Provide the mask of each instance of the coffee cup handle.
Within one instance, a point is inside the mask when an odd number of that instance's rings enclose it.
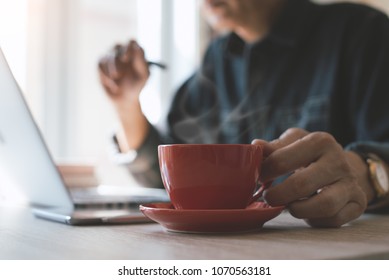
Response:
[[[270,182],[262,184],[260,188],[253,194],[253,196],[250,201],[248,205],[252,204],[252,203],[257,201],[258,199],[262,197],[264,190],[268,188],[270,185],[271,187],[272,182]]]

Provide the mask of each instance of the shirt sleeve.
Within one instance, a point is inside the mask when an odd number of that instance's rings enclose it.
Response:
[[[358,28],[354,26],[354,34],[350,44],[348,61],[349,67],[348,74],[350,79],[348,104],[349,104],[348,118],[352,119],[355,127],[355,141],[347,146],[346,149],[364,153],[371,152],[377,154],[389,164],[389,112],[388,108],[389,100],[389,20],[387,16],[377,11],[372,10],[363,20],[359,19],[361,25]]]
[[[156,188],[163,188],[162,180],[160,174],[158,158],[158,145],[163,144],[160,134],[155,127],[150,124],[149,132],[144,142],[139,149],[130,151],[126,153],[122,153],[118,144],[118,141],[115,135],[112,138],[111,152],[112,160],[117,164],[127,167],[129,171],[137,182],[142,186]]]

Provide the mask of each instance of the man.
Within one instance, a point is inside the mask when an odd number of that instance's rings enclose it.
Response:
[[[389,79],[385,76],[389,71],[389,21],[386,15],[367,7],[349,4],[317,5],[305,0],[205,0],[205,10],[214,28],[230,29],[230,33],[213,41],[208,49],[200,69],[179,89],[174,98],[168,118],[169,132],[161,133],[149,124],[142,112],[139,102],[139,95],[149,76],[148,68],[142,48],[134,41],[125,46],[116,46],[116,55],[102,58],[99,65],[101,81],[117,111],[123,128],[117,135],[116,139],[122,153],[137,152],[129,167],[134,176],[146,184],[145,178],[154,185],[159,181],[156,147],[162,143],[250,143],[263,145],[266,156],[260,178],[264,184],[279,178],[285,179],[267,190],[263,196],[271,206],[286,205],[293,216],[304,219],[312,226],[338,227],[360,216],[366,209],[387,207],[389,198],[387,177],[389,157]],[[373,169],[379,167],[378,176]]]

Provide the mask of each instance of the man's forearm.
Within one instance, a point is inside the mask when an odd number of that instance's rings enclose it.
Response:
[[[117,134],[117,137],[121,151],[124,153],[128,152],[130,150],[135,150],[139,148],[145,140],[148,133],[149,127],[148,122],[141,109],[140,103],[138,101],[133,103],[130,107],[125,107],[117,108],[117,110],[121,126],[121,127]]]

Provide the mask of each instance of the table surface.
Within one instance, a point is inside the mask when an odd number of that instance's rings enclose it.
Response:
[[[235,234],[188,234],[168,232],[157,223],[124,225],[84,226],[71,226],[35,218],[27,208],[21,207],[1,207],[0,212],[0,259],[62,259],[69,260],[92,259],[139,259],[143,260],[152,259],[220,259],[224,260],[233,259],[299,259],[389,259],[389,214],[366,214],[349,224],[337,229],[320,229],[308,227],[304,221],[296,219],[286,212],[266,223],[262,229],[256,232]]]

